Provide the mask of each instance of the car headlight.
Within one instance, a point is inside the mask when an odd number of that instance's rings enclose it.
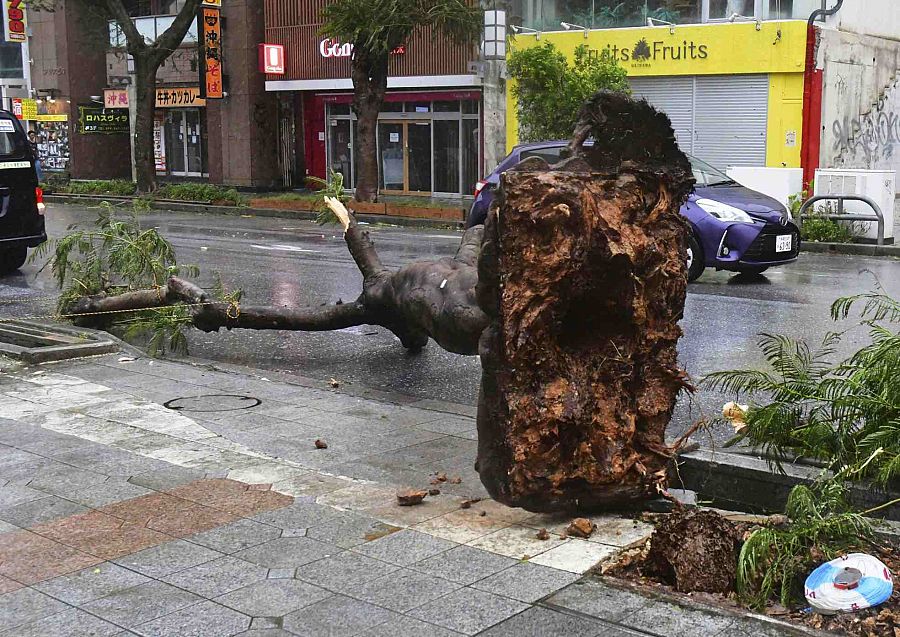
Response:
[[[753,223],[753,220],[746,212],[735,207],[721,202],[709,199],[698,199],[695,203],[704,210],[718,219],[723,221],[747,223]]]

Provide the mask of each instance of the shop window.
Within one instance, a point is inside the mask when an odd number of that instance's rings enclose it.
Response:
[[[455,120],[437,120],[433,121],[434,129],[434,191],[444,193],[459,193],[460,175],[460,121]]]
[[[460,103],[457,101],[437,101],[433,102],[433,112],[460,112]]]
[[[393,102],[385,101],[382,105],[380,111],[383,112],[403,112],[403,102]]]
[[[702,0],[513,0],[510,4],[509,22],[544,31],[558,31],[562,29],[561,22],[565,22],[590,29],[643,26],[647,24],[647,17],[679,24],[700,22]]]
[[[768,10],[763,19],[779,20],[788,19],[808,19],[814,10],[825,8],[825,0],[766,0]]]
[[[709,0],[709,20],[727,20],[734,16],[751,17],[755,17],[755,0]]]
[[[431,111],[431,102],[406,102],[405,105],[405,111],[411,113],[427,113]]]
[[[0,42],[0,78],[9,79],[24,78],[23,68],[22,45],[19,43],[12,43]]]
[[[476,100],[464,100],[462,103],[462,110],[463,114],[479,114],[479,102]]]
[[[480,136],[479,121],[476,119],[463,119],[461,123],[462,125],[462,144],[461,144],[463,163],[463,187],[462,192],[465,194],[472,194],[476,183],[481,177],[479,166],[480,144]]]
[[[330,115],[350,115],[351,111],[351,107],[349,103],[332,103],[328,106]]]

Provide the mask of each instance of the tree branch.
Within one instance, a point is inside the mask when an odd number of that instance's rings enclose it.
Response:
[[[122,0],[105,0],[106,7],[112,15],[114,19],[123,31],[126,37],[127,47],[128,52],[134,55],[138,55],[148,47],[143,37],[138,31],[135,24],[122,3]]]
[[[196,18],[202,0],[187,0],[170,27],[159,36],[154,44],[150,47],[151,53],[151,58],[158,66],[174,51],[180,46],[192,22]],[[202,30],[198,24],[198,38]]]

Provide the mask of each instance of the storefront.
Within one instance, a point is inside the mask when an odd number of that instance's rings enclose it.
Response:
[[[646,99],[669,115],[680,146],[684,151],[723,169],[732,166],[800,167],[806,37],[806,22],[799,21],[721,23],[543,33],[539,42],[534,34],[520,34],[513,41],[512,48],[523,48],[550,41],[570,59],[577,46],[586,44],[593,55],[610,55],[627,71],[633,94]],[[508,91],[509,101],[507,135],[508,147],[517,143],[518,129],[513,95]]]
[[[184,177],[208,177],[206,107],[197,85],[189,87],[161,87],[157,89],[156,108],[154,127],[154,149],[157,174],[161,176]]]
[[[480,176],[480,93],[476,91],[394,92],[387,95],[379,119],[376,138],[380,191],[391,194],[412,194],[446,196],[469,194]],[[356,119],[350,106],[352,94],[314,94],[306,111],[306,129],[317,132],[314,138],[308,140],[307,148],[314,152],[306,159],[314,175],[331,170],[342,173],[348,186],[355,186],[357,176]],[[324,165],[319,165],[315,150],[324,146],[324,152],[317,156],[324,159]],[[318,132],[324,132],[324,139],[320,139]]]
[[[36,99],[12,98],[12,112],[21,120],[27,129],[36,133],[38,149],[43,171],[63,173],[69,171],[71,158],[69,116],[70,105],[68,100],[49,98]]]
[[[455,44],[419,31],[391,55],[387,94],[380,114],[376,136],[380,191],[387,193],[448,196],[470,195],[483,170],[483,128],[481,79],[470,69],[470,63],[478,58],[478,49]],[[280,156],[283,166],[302,164],[306,175],[326,178],[330,169],[340,172],[349,188],[355,185],[359,166],[355,117],[351,107],[353,86],[350,77],[351,45],[321,37],[320,12],[327,1],[272,0],[266,14],[266,43],[283,47],[277,71],[268,67],[265,90],[280,93],[282,106],[279,127]],[[295,138],[283,134],[295,130]]]

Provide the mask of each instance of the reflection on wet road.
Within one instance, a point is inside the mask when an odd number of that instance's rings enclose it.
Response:
[[[679,348],[682,365],[696,378],[710,371],[762,364],[755,343],[759,332],[778,332],[815,341],[834,328],[827,309],[837,296],[871,290],[876,277],[892,295],[900,296],[900,260],[813,254],[803,254],[797,263],[753,278],[708,270],[698,282],[690,286],[683,326],[685,333]],[[304,306],[354,299],[360,293],[361,277],[350,257],[338,228],[282,219],[153,212],[142,216],[144,225],[155,225],[175,245],[180,262],[200,265],[199,284],[211,287],[218,272],[226,286],[243,288],[245,303]],[[189,340],[192,354],[201,358],[297,373],[314,378],[335,378],[360,385],[472,405],[476,401],[480,368],[477,358],[449,354],[431,343],[420,355],[408,355],[390,333],[380,328],[363,326],[330,333],[301,333],[240,331],[214,334],[192,333]],[[392,268],[413,261],[453,255],[461,233],[369,226],[383,263]],[[38,264],[28,264],[20,274],[0,279],[0,314],[8,317],[52,312],[54,289],[49,271],[38,273]],[[50,236],[60,236],[70,223],[88,223],[96,213],[83,207],[52,205],[47,212]],[[708,414],[721,408],[722,396],[702,394],[694,399],[692,412],[687,398],[679,405],[673,435],[702,411]],[[845,349],[865,336],[858,329],[848,335]]]

